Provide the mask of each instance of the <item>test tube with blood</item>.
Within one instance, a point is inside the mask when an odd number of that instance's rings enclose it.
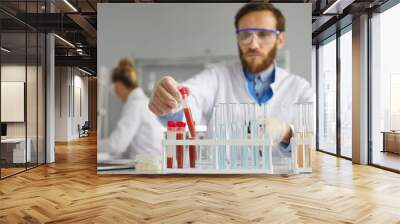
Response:
[[[184,114],[185,116],[186,122],[188,126],[190,137],[190,139],[196,139],[196,136],[195,123],[193,119],[191,111],[189,105],[188,107],[187,99],[189,91],[186,87],[183,87],[179,90],[182,96],[183,100],[182,102]],[[196,146],[194,145],[189,145],[189,156],[190,168],[195,168],[196,154]]]
[[[177,168],[183,168],[184,158],[184,146],[182,145],[177,145],[176,148],[176,152]],[[176,139],[179,140],[184,140],[185,138],[185,131],[186,123],[181,121],[177,121],[179,122],[176,122]]]
[[[182,96],[183,100],[182,102],[184,114],[185,115],[186,123],[187,123],[191,139],[192,138],[196,138],[196,134],[195,125],[190,108],[188,105],[187,100],[189,90],[185,87],[183,87],[180,89],[179,90]]]
[[[176,140],[176,122],[174,121],[168,121],[167,124],[167,139],[172,140]],[[173,168],[173,160],[174,150],[175,146],[168,146],[167,149],[167,168]]]

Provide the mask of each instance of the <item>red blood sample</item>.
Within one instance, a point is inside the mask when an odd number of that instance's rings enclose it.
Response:
[[[171,157],[167,157],[167,168],[172,168],[173,166],[173,158]]]
[[[195,138],[196,137],[195,122],[194,123],[190,108],[188,107],[183,108],[186,120],[188,126],[189,132],[192,138]]]
[[[175,139],[176,137],[176,122],[174,121],[168,121],[167,124],[167,138],[170,139]],[[169,146],[167,149],[167,168],[173,168],[173,154],[174,146]]]
[[[184,109],[183,109],[187,125],[188,125],[189,132],[191,137],[194,138],[196,137],[195,123],[193,119],[191,111],[187,103],[186,99],[188,95],[189,92],[187,88],[185,87],[183,87],[180,89],[179,90],[183,98],[183,105]]]
[[[176,148],[176,154],[177,164],[177,168],[183,168],[184,156],[184,146],[182,145],[177,145]],[[179,140],[183,140],[184,138],[184,134],[185,126],[186,126],[185,122],[179,122],[181,121],[177,122],[177,127],[178,129],[176,135],[176,139]]]
[[[196,146],[194,145],[189,145],[189,156],[190,168],[195,168],[196,154]]]

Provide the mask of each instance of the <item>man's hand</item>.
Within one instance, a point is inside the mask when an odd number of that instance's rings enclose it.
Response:
[[[268,133],[274,142],[274,143],[278,143],[283,142],[281,143],[289,144],[290,142],[290,138],[291,138],[293,134],[289,125],[286,123],[278,119],[270,117],[269,117],[265,119],[266,131],[267,129]]]
[[[149,109],[155,114],[159,116],[169,114],[175,113],[182,99],[179,89],[182,87],[173,78],[169,76],[165,76],[165,77],[158,81],[155,86],[152,93],[149,103]]]

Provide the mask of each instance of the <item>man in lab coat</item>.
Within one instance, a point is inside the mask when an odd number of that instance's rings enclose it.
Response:
[[[279,122],[272,122],[278,131],[282,142],[287,145],[292,134],[288,125],[294,123],[295,115],[295,102],[312,102],[315,98],[310,84],[302,78],[276,66],[275,61],[278,50],[283,48],[285,40],[285,19],[282,13],[270,3],[248,3],[239,10],[235,17],[235,24],[240,61],[235,63],[223,63],[212,65],[194,77],[181,84],[176,82],[172,77],[166,76],[157,82],[149,103],[149,107],[162,121],[183,119],[183,113],[178,108],[182,99],[178,90],[183,86],[188,87],[190,92],[189,102],[195,121],[211,126],[213,118],[213,108],[218,103],[240,103],[255,102],[260,105],[267,104],[270,117],[278,118]]]

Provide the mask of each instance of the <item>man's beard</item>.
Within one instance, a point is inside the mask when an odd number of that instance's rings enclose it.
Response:
[[[246,60],[245,56],[241,50],[239,46],[239,49],[240,59],[243,66],[246,70],[254,74],[257,74],[265,70],[271,66],[274,62],[277,52],[277,45],[275,44],[272,50],[268,53],[266,57],[263,58],[261,63],[256,65],[251,63]],[[258,54],[259,52],[251,50],[250,50],[246,53],[249,54]]]

